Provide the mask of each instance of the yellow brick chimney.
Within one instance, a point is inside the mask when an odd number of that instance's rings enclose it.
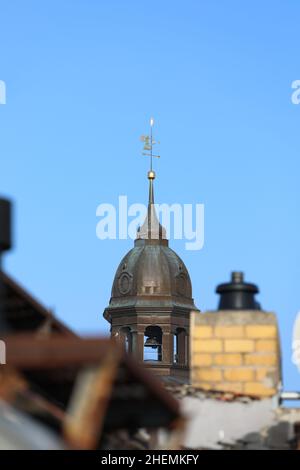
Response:
[[[191,313],[191,330],[190,343],[191,365],[191,385],[205,390],[231,392],[250,396],[269,397],[278,393],[281,383],[281,365],[279,335],[276,316],[274,313],[268,313],[261,310],[259,304],[255,301],[254,296],[258,291],[256,285],[244,283],[242,273],[233,273],[231,283],[219,285],[217,292],[221,294],[219,310],[203,313],[195,312]]]

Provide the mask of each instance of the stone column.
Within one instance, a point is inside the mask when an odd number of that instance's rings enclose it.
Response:
[[[169,364],[173,364],[173,335],[172,333],[163,331],[162,342],[162,362],[165,363]]]
[[[136,331],[132,331],[132,352],[136,359],[142,362],[144,359],[144,333],[142,332]]]
[[[178,364],[181,365],[186,365],[187,361],[187,352],[186,337],[186,333],[183,329],[182,331],[180,331],[177,338],[178,344]]]

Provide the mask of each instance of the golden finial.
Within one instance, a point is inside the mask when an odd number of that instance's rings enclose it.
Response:
[[[147,175],[149,180],[151,180],[155,179],[155,172],[153,170],[149,170],[151,171],[148,171],[148,175]]]

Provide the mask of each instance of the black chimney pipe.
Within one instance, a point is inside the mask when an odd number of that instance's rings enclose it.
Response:
[[[232,272],[231,278],[231,282],[227,283],[221,284],[217,287],[216,292],[220,295],[220,299],[219,303],[218,310],[260,310],[261,308],[259,303],[255,300],[255,296],[259,291],[258,287],[254,284],[244,282],[244,276],[242,272]]]

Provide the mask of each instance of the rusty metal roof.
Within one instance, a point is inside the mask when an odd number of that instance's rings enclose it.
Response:
[[[159,381],[140,366],[115,343],[111,340],[95,338],[91,339],[74,338],[60,335],[52,335],[46,338],[29,335],[16,335],[6,338],[8,367],[4,366],[5,373],[0,382],[0,398],[4,398],[33,417],[43,422],[52,429],[61,432],[70,445],[80,448],[98,448],[102,433],[120,429],[135,430],[141,428],[175,427],[182,421],[178,402],[167,392]]]
[[[59,320],[46,308],[22,287],[19,283],[12,279],[12,277],[2,272],[3,289],[2,298],[1,313],[10,332],[46,332],[59,333],[72,336],[77,336],[64,323]]]

